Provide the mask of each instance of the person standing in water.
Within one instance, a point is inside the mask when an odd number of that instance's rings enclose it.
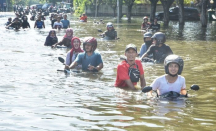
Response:
[[[126,89],[133,89],[131,90],[137,89],[141,89],[145,87],[146,85],[146,84],[144,76],[144,72],[143,67],[140,60],[136,60],[137,54],[137,48],[134,44],[130,44],[126,46],[125,52],[126,60],[122,61],[117,67],[117,74],[115,84],[114,86]],[[137,83],[140,79],[140,88],[138,85],[137,87]]]
[[[150,25],[149,29],[152,29],[153,32],[158,32],[160,29],[160,24],[157,23],[158,19],[156,18],[154,18],[154,22]]]
[[[159,77],[155,79],[151,85],[149,85],[153,88],[151,89],[157,91],[158,96],[159,95],[163,95],[163,94],[171,92],[171,91],[182,95],[187,95],[185,80],[185,79],[181,74],[183,70],[184,62],[182,58],[177,55],[172,54],[172,55],[167,56],[164,61],[164,65],[165,71],[166,74]],[[150,96],[152,96],[152,90],[150,93]]]
[[[66,65],[71,65],[74,61],[79,53],[84,52],[80,47],[81,46],[81,42],[79,38],[77,37],[73,37],[71,41],[71,45],[72,49],[67,53],[66,60]],[[78,65],[77,67],[78,69],[82,67],[82,65]]]
[[[171,48],[167,45],[165,44],[166,40],[165,34],[161,32],[159,32],[155,33],[151,38],[153,39],[153,45],[149,47],[149,48],[146,53],[145,53],[141,56],[141,60],[145,57],[147,57],[152,54],[153,54],[153,58],[155,61],[155,63],[163,63],[165,58],[169,55],[174,53],[172,52]]]
[[[80,15],[80,22],[87,22],[87,17],[85,13],[83,13],[81,17]]]
[[[73,69],[79,64],[83,65],[82,66],[82,70],[85,71],[97,72],[101,70],[103,67],[103,62],[101,56],[98,52],[95,52],[95,51],[97,47],[97,40],[93,37],[86,37],[85,39],[84,37],[83,47],[84,51],[83,53],[79,53],[77,57],[74,61],[70,66],[65,66],[65,69]]]
[[[71,21],[67,20],[67,14],[65,14],[64,13],[63,18],[61,21],[63,24],[63,28],[65,29],[70,28],[70,22]]]
[[[146,53],[146,52],[152,44],[152,40],[151,36],[152,38],[152,33],[148,32],[147,32],[143,35],[144,45],[143,43],[140,49],[140,54],[139,55],[141,58],[143,54]]]
[[[56,31],[54,30],[50,30],[49,34],[46,38],[46,40],[44,44],[44,46],[51,46],[59,41],[58,40],[58,39],[56,35]]]
[[[143,21],[141,26],[141,30],[146,30],[150,27],[151,23],[149,22],[148,21],[148,17],[146,15],[144,18],[143,16]]]
[[[44,22],[41,20],[41,16],[38,16],[38,18],[35,22],[34,28],[38,27],[36,28],[40,29],[45,28]]]
[[[53,29],[59,29],[63,28],[63,25],[61,21],[60,22],[61,18],[59,15],[57,18],[57,20],[58,21],[54,22],[53,27]]]
[[[62,41],[59,42],[51,46],[54,48],[58,45],[63,45],[67,47],[68,48],[73,48],[71,47],[72,43],[71,45],[71,40],[73,37],[73,29],[72,28],[68,28],[66,31],[66,33],[63,38]]]
[[[13,18],[9,17],[7,23],[5,25],[7,26],[11,24],[12,23],[12,19]]]
[[[107,37],[107,39],[117,39],[117,33],[114,28],[113,24],[110,22],[108,22],[106,26],[107,30],[108,31],[105,31],[102,35],[103,37]]]
[[[30,28],[30,25],[28,21],[27,22],[27,17],[25,17],[23,18],[22,27],[23,29],[28,28]]]
[[[8,28],[11,27],[15,29],[15,30],[19,30],[21,28],[22,24],[19,19],[20,18],[15,18],[13,22],[7,26],[6,25],[6,29],[10,29]]]

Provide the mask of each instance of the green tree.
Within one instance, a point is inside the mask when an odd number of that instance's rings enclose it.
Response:
[[[106,0],[106,2],[113,10],[113,15],[115,18],[116,14],[117,4],[117,0]]]

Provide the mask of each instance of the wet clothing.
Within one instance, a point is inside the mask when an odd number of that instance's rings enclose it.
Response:
[[[54,19],[51,21],[51,27],[53,28],[54,23],[58,20]]]
[[[44,45],[47,46],[51,46],[58,42],[58,38],[56,37],[52,37],[54,38],[47,36],[46,40]]]
[[[106,38],[107,36],[108,38],[109,39],[113,39],[117,38],[117,33],[114,29],[110,31],[108,30],[104,32]]]
[[[156,26],[153,22],[150,26],[150,30],[151,29],[155,31],[159,31],[160,29],[160,24],[157,23]]]
[[[151,23],[148,22],[146,23],[143,22],[141,26],[142,29],[146,29],[150,27]]]
[[[84,53],[79,53],[76,59],[75,60],[77,63],[82,65],[82,70],[85,71],[89,71],[88,68],[89,65],[96,67],[97,66],[102,63],[103,63],[102,59],[100,54],[96,52],[92,52],[94,53],[90,56],[87,55],[86,52],[82,52]],[[93,72],[98,72],[98,70],[94,69]]]
[[[40,29],[44,27],[43,26],[44,22],[40,20],[36,20],[35,24],[36,22],[36,27]]]
[[[7,26],[11,24],[11,23],[13,23],[8,21],[5,25]]]
[[[62,22],[60,22],[56,21],[53,26],[54,29],[59,29],[63,28],[63,26]]]
[[[22,18],[22,21],[28,20],[28,17],[26,16],[22,16],[21,20]]]
[[[146,52],[149,48],[151,46],[151,42],[150,44],[143,43],[145,44],[141,44],[143,45],[141,46],[139,56],[142,57],[142,55],[146,53]]]
[[[171,49],[168,45],[164,44],[160,47],[154,45],[150,46],[150,47],[147,52],[148,56],[149,55],[153,54],[153,59],[156,60],[157,63],[163,63],[165,58],[169,55],[174,53],[172,51]]]
[[[82,16],[81,18],[80,16],[80,21],[83,22],[87,22],[87,16]]]
[[[154,80],[152,84],[150,85],[152,88],[152,90],[158,90],[158,95],[161,95],[168,92],[172,91],[176,92],[180,94],[180,93],[182,89],[186,89],[185,78],[183,76],[179,75],[178,76],[177,80],[173,83],[169,83],[166,78],[164,74],[163,76],[161,76]]]
[[[66,38],[63,38],[62,41],[61,41],[56,45],[63,45],[67,47],[68,48],[72,48],[71,44],[71,40]]]
[[[58,39],[56,35],[56,31],[54,30],[50,30],[50,31],[47,37],[46,38],[45,44],[43,45],[47,46],[51,46],[58,42]],[[54,37],[52,37],[52,35],[50,34],[54,33]]]
[[[30,25],[28,21],[23,21],[22,26],[22,28],[30,28]]]
[[[73,53],[72,57],[70,57],[71,55],[71,51],[68,51],[66,58],[66,65],[70,65],[76,58],[78,55],[78,53],[76,52]],[[70,63],[70,61],[71,61],[71,62]]]
[[[143,66],[142,65],[140,60],[135,60],[135,63],[137,63],[131,66],[126,62],[128,61],[122,61],[119,65],[118,63],[117,70],[117,75],[116,80],[114,86],[117,87],[128,87],[128,86],[125,81],[125,80],[129,80],[130,79],[129,72],[129,68],[136,68],[138,67],[140,74],[140,76],[144,74]],[[132,81],[133,85],[137,85],[137,82],[133,82]]]
[[[14,28],[16,29],[19,29],[20,28],[22,24],[19,22],[14,22],[9,26]]]
[[[70,21],[66,19],[62,19],[61,21],[63,25],[63,29],[64,27],[65,29],[69,27],[70,23]]]

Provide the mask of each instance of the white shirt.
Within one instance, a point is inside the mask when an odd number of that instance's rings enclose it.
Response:
[[[62,27],[63,29],[63,23],[61,22],[56,21],[55,23],[54,21],[53,28],[58,28],[59,25],[61,29]]]
[[[161,95],[170,91],[174,91],[180,94],[181,90],[186,88],[185,79],[183,76],[178,75],[178,76],[177,80],[173,83],[169,83],[165,77],[165,75],[161,76],[154,80],[152,84],[150,85],[152,88],[152,90],[158,90],[158,95]]]
[[[66,65],[70,65],[70,51],[68,51],[66,58]],[[71,61],[72,63],[75,59],[77,55],[77,54],[74,53],[71,59]]]

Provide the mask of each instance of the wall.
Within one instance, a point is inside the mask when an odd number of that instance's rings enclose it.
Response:
[[[141,16],[148,15],[148,16],[150,15],[151,7],[150,5],[146,4],[142,4],[140,5],[134,5],[132,9],[132,16]],[[103,4],[104,5],[100,5],[98,13],[97,17],[98,16],[113,16],[113,10],[109,5]],[[94,7],[87,6],[86,9],[86,14],[91,16],[95,16],[95,11]],[[127,6],[123,5],[122,10],[123,15],[127,15]],[[161,11],[163,11],[163,9],[162,5],[157,5],[156,10],[156,12]],[[116,13],[115,13],[117,16],[117,10],[116,8]]]

